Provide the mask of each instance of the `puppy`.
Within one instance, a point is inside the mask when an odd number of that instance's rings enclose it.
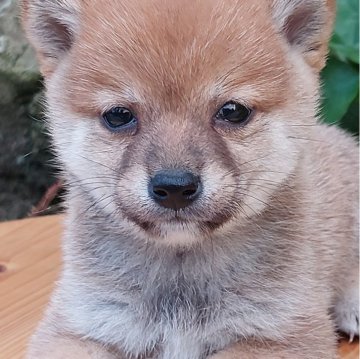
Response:
[[[68,185],[66,229],[63,237],[64,267],[45,317],[31,342],[27,359],[87,358],[222,359],[337,358],[335,329],[345,331],[352,338],[358,334],[358,163],[356,142],[339,128],[318,124],[319,72],[324,65],[334,14],[334,3],[330,0],[116,0],[24,0],[23,21],[29,37],[37,51],[47,90],[47,112],[54,145]]]

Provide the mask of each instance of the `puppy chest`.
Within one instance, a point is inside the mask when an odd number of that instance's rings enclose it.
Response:
[[[154,290],[144,291],[141,295],[126,299],[126,304],[113,302],[100,305],[96,303],[92,304],[91,314],[86,314],[86,332],[92,327],[91,334],[95,339],[109,341],[110,336],[112,342],[132,353],[134,356],[158,351],[164,359],[175,358],[171,353],[179,353],[179,359],[200,359],[202,354],[219,342],[219,336],[226,339],[224,332],[229,314],[226,304],[218,293],[204,289],[200,290],[199,286],[166,283],[168,284],[160,285]],[[92,323],[87,319],[92,317]]]
[[[222,301],[217,298],[211,298],[203,293],[196,293],[196,289],[191,293],[183,292],[178,288],[174,288],[168,292],[151,296],[136,310],[136,314],[128,312],[128,315],[133,316],[132,320],[140,324],[135,345],[141,342],[144,351],[147,351],[155,345],[157,351],[160,359],[197,359],[201,358],[208,352],[215,349],[223,341],[228,340],[229,336],[225,329],[227,323],[228,309]],[[144,335],[144,328],[149,335]]]

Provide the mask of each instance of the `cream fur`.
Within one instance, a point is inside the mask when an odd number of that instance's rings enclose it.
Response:
[[[316,117],[319,95],[319,71],[323,66],[334,13],[334,2],[324,0],[255,0],[251,2],[228,0],[118,0],[55,1],[25,0],[23,6],[24,25],[38,52],[47,90],[49,130],[68,186],[66,228],[63,238],[64,268],[46,313],[29,346],[27,359],[109,359],[282,359],[336,359],[336,328],[345,331],[351,338],[358,334],[358,152],[355,140],[338,128],[320,124]],[[201,177],[203,192],[193,205],[177,212],[159,207],[148,195],[148,181],[158,170],[183,167]],[[101,124],[101,113],[114,106],[130,107],[137,115],[138,127],[130,133],[112,133]],[[247,125],[235,127],[215,121],[214,112],[230,99],[254,108],[254,115]]]

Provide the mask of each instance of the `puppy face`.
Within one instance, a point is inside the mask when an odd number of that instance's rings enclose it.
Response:
[[[171,245],[188,245],[231,229],[234,224],[249,222],[271,203],[271,199],[295,170],[303,143],[297,139],[307,135],[307,125],[314,121],[317,96],[317,70],[324,57],[321,51],[329,19],[326,4],[321,1],[297,1],[293,2],[256,0],[249,3],[242,1],[207,1],[124,0],[111,3],[101,0],[79,2],[63,1],[46,9],[35,1],[25,4],[25,23],[37,47],[46,81],[50,124],[56,148],[70,182],[99,212],[147,239]],[[36,26],[34,19],[44,21]]]

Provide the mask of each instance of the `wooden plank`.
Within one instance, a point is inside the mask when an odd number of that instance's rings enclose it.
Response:
[[[0,359],[23,359],[29,337],[34,330],[41,317],[43,309],[53,288],[53,284],[57,277],[60,265],[59,234],[61,230],[60,219],[57,215],[35,219],[29,219],[4,223],[0,224],[0,329]]]
[[[348,341],[346,340],[344,340],[340,343],[339,348],[339,354],[341,358],[342,359],[359,359],[359,344],[358,340],[353,342],[354,343],[348,343]]]
[[[28,340],[41,317],[58,274],[61,262],[59,238],[61,231],[62,216],[50,216],[39,218],[8,222],[0,224],[0,359],[19,359],[23,358]],[[357,359],[359,355],[359,347],[358,342],[350,344],[343,340],[339,347],[339,353],[342,359]]]

